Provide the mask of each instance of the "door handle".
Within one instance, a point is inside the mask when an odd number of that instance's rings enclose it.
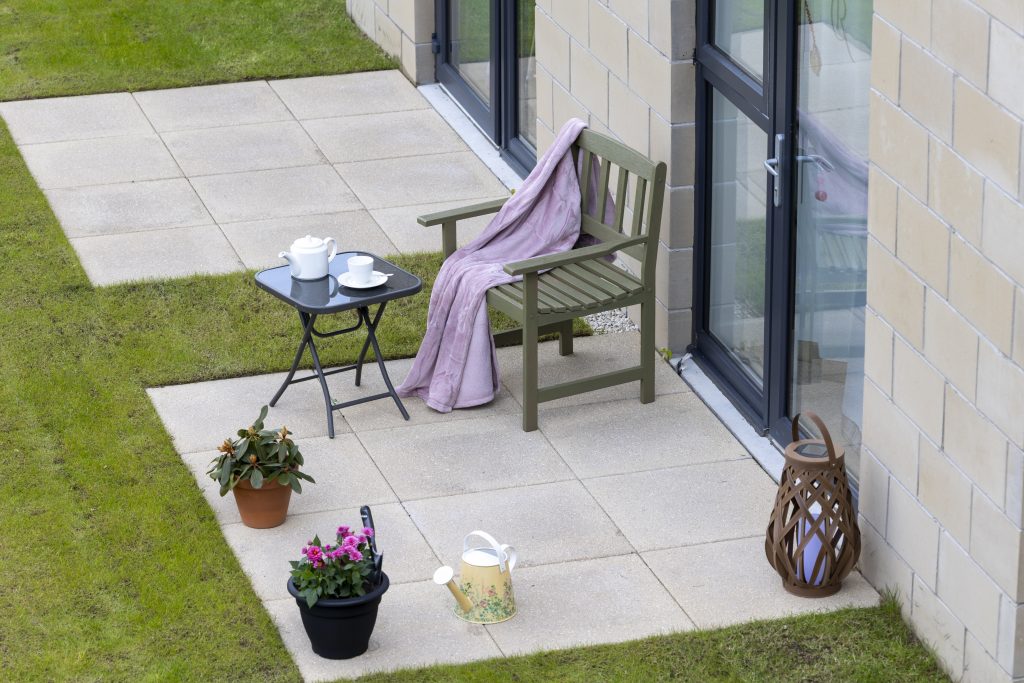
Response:
[[[777,158],[771,158],[773,159],[768,159],[763,162],[764,167],[768,173],[774,177],[778,179],[779,175],[778,165],[779,163]]]
[[[783,134],[778,134],[775,136],[774,157],[763,161],[763,165],[766,171],[774,178],[773,187],[773,203],[775,207],[781,206],[783,196],[782,191],[783,178],[781,165],[781,161],[784,150],[784,142],[785,138]]]

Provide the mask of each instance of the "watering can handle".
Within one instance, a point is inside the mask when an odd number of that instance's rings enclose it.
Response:
[[[499,569],[502,573],[506,571],[506,550],[504,550],[509,547],[498,544],[495,538],[486,532],[479,530],[474,530],[465,536],[464,541],[463,554],[470,549],[469,539],[474,536],[486,541],[495,552],[499,565]],[[511,564],[514,565],[515,561],[515,551],[510,549],[512,556]]]
[[[511,573],[516,563],[517,557],[516,549],[507,544],[502,544],[500,548],[507,558],[509,574]]]

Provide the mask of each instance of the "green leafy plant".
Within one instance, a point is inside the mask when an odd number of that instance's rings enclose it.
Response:
[[[218,449],[221,454],[212,461],[208,475],[220,484],[220,495],[224,496],[241,481],[248,481],[253,488],[260,489],[265,483],[276,481],[281,485],[290,486],[296,493],[301,493],[300,480],[316,483],[312,477],[300,471],[303,459],[298,447],[290,437],[291,433],[283,426],[278,430],[264,429],[264,422],[269,408],[264,405],[257,420],[249,427],[238,430],[236,440],[226,439]]]
[[[375,531],[367,526],[360,532],[352,532],[350,527],[342,525],[337,530],[336,537],[337,545],[328,544],[322,545],[319,538],[315,537],[302,548],[300,560],[289,562],[292,568],[291,575],[296,588],[304,597],[308,606],[312,608],[320,598],[347,598],[365,595],[370,586],[369,578],[373,568],[373,557],[369,540]]]

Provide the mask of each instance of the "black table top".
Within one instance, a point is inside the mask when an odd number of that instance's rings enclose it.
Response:
[[[289,264],[258,272],[255,277],[257,285],[302,312],[314,314],[328,314],[377,304],[418,293],[424,284],[420,278],[371,253],[360,251],[338,252],[329,265],[329,275],[317,280],[298,280],[291,277]],[[385,273],[393,273],[386,283],[377,287],[365,289],[348,288],[338,282],[337,277],[347,271],[347,260],[355,255],[366,255],[374,258],[374,270]]]

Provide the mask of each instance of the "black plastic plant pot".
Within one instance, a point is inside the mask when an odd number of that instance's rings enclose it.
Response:
[[[383,595],[389,589],[389,578],[382,572],[380,584],[363,596],[351,598],[321,598],[312,608],[308,607],[305,599],[296,588],[292,579],[288,580],[288,591],[295,598],[300,611],[302,622],[314,652],[319,656],[329,659],[349,659],[363,654],[367,649],[375,625],[379,604]]]

